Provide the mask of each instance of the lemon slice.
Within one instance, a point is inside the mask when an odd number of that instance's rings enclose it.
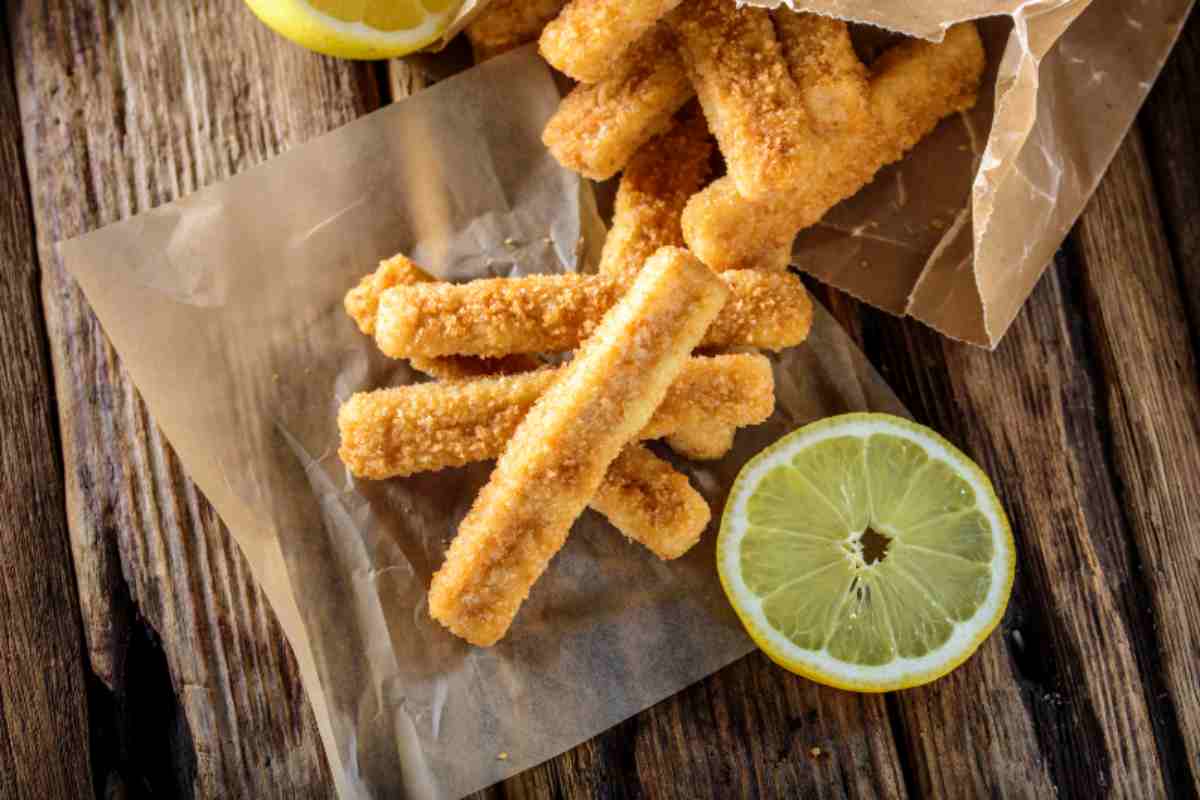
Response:
[[[949,672],[971,655],[1002,618],[1014,578],[1015,550],[1009,523],[990,482],[977,465],[933,431],[906,420],[884,414],[851,414],[818,421],[786,436],[753,458],[738,475],[723,515],[717,550],[718,570],[725,591],[752,638],[770,658],[787,669],[829,686],[877,693],[924,684]]]
[[[395,57],[416,51],[435,41],[448,26],[463,0],[246,0],[247,4],[260,20],[277,32],[307,49],[333,56],[352,59],[378,59]]]

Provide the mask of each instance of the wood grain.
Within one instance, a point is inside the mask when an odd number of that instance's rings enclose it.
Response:
[[[10,63],[5,26],[0,19],[0,186],[6,187],[0,198],[0,421],[0,549],[4,554],[4,569],[0,571],[0,723],[0,796],[16,798],[84,797],[93,793],[88,753],[88,720],[79,611],[70,564],[61,466],[56,456],[52,389],[37,278],[31,219],[19,150],[19,116],[11,76],[2,66]]]
[[[1200,103],[1197,98],[1200,87],[1200,14],[1193,12],[1139,119],[1146,144],[1145,148],[1152,171],[1156,193],[1166,228],[1167,239],[1183,291],[1194,348],[1200,348],[1200,193],[1197,189],[1197,178],[1200,174]]]
[[[1188,337],[1179,335],[1189,327],[1175,269],[1160,220],[1141,137],[1136,132],[1128,137],[1077,228],[1078,250],[1090,268],[1080,276],[1081,303],[1086,310],[1103,391],[1099,398],[1110,422],[1108,447],[1120,491],[1121,507],[1132,541],[1131,558],[1140,569],[1140,605],[1151,604],[1154,624],[1144,629],[1156,648],[1140,666],[1147,677],[1161,674],[1168,692],[1149,699],[1165,715],[1173,715],[1168,744],[1181,743],[1186,755],[1173,764],[1176,782],[1190,781],[1192,792],[1200,793],[1200,599],[1200,469],[1200,379],[1197,372],[1197,355]]]
[[[379,102],[375,78],[369,69],[307,54],[264,29],[237,0],[186,3],[130,2],[53,2],[8,4],[40,259],[45,268],[43,292],[59,401],[69,518],[90,662],[109,693],[103,702],[113,718],[96,722],[107,758],[101,785],[138,787],[162,796],[240,797],[329,796],[330,782],[318,736],[290,651],[235,545],[156,429],[86,304],[56,257],[55,242],[161,204],[262,161],[275,153],[359,116]],[[154,713],[145,685],[164,680],[166,670],[178,704],[170,713]],[[163,770],[147,753],[172,761]]]
[[[899,798],[908,796],[883,697],[830,690],[783,671],[757,652],[585,744],[502,785],[501,797],[526,799],[545,797],[586,798],[596,797],[707,798],[761,797],[766,798]]]
[[[832,290],[820,293],[916,415],[960,445],[992,475],[1012,518],[1020,556],[1014,600],[1000,629],[966,665],[934,685],[881,698],[838,692],[803,681],[754,654],[561,756],[477,795],[481,798],[970,797],[1194,797],[1200,794],[1200,518],[1200,388],[1196,360],[1200,313],[1200,150],[1195,88],[1200,77],[1200,26],[1194,18],[1139,124],[1150,153],[1136,136],[1125,145],[1073,236],[994,355],[948,342],[925,328],[872,312]],[[86,796],[94,786],[104,796],[323,797],[331,794],[329,775],[290,652],[232,540],[179,467],[53,249],[55,242],[188,193],[370,110],[385,96],[399,100],[445,75],[440,61],[413,59],[376,67],[344,64],[306,54],[263,30],[236,0],[195,3],[27,1],[7,6],[45,302],[64,464],[57,464],[46,351],[24,195],[0,197],[0,410],[6,413],[0,452],[0,534],[10,556],[0,610],[6,646],[0,668],[0,764],[0,795]],[[0,124],[0,186],[22,186],[12,99],[5,94],[8,57],[0,34]],[[89,709],[84,700],[76,615],[80,613],[93,682]],[[80,610],[72,596],[60,507],[66,504]]]
[[[1050,783],[1063,796],[1166,796],[1169,790],[1192,796],[1194,756],[1176,744],[1192,723],[1176,712],[1181,703],[1194,715],[1194,667],[1196,602],[1194,538],[1178,532],[1198,530],[1187,500],[1198,492],[1194,358],[1169,284],[1171,272],[1136,139],[1126,144],[1079,226],[1078,247],[1068,251],[1044,279],[994,355],[951,343],[911,323],[880,319],[868,326],[867,347],[911,409],[978,459],[994,479],[1011,515],[1019,549],[1018,584],[1002,631],[980,654],[1006,662],[1011,675],[971,676],[972,664],[933,687],[897,695],[907,735],[939,737],[920,759],[919,783],[928,793],[957,797],[962,779],[986,774],[975,761],[997,766],[982,735],[968,744],[925,709],[931,701],[974,686],[976,692],[1005,692],[1031,716],[1032,731],[1000,742],[1034,749],[1007,764],[1044,763]],[[1042,796],[1034,768],[1023,792],[1021,773],[993,769],[992,777],[1007,794]],[[960,718],[973,717],[972,706],[987,698],[965,696],[950,704]],[[1174,668],[1173,679],[1157,684],[1154,675]],[[987,724],[997,703],[987,702]]]

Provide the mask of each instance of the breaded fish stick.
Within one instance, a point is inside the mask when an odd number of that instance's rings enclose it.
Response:
[[[872,121],[864,133],[833,138],[837,148],[827,158],[837,168],[795,189],[772,198],[752,201],[744,198],[730,178],[720,178],[690,200],[682,219],[685,240],[697,256],[715,270],[771,268],[787,262],[796,233],[818,222],[834,205],[858,192],[884,166],[900,159],[945,117],[974,106],[986,59],[976,28],[970,23],[952,27],[941,44],[909,40],[889,50],[875,63],[870,88],[870,110]]]
[[[776,34],[791,75],[796,84],[813,128],[822,135],[837,135],[860,130],[870,123],[868,71],[855,52],[847,24],[842,21],[814,14],[800,13],[782,7],[771,13]]]
[[[725,424],[714,423],[707,427],[683,428],[664,439],[673,451],[692,460],[705,461],[721,459],[732,449],[738,426]]]
[[[565,0],[492,0],[483,13],[465,28],[465,33],[471,44],[475,62],[480,63],[533,41],[539,37],[545,25],[556,17],[565,4]]]
[[[651,30],[618,59],[611,74],[598,84],[580,84],[565,97],[543,132],[543,142],[562,166],[595,180],[606,180],[621,170],[642,145],[671,127],[673,116],[694,94],[671,34],[665,27],[660,26]]]
[[[628,538],[645,546],[661,559],[668,560],[680,557],[696,544],[711,518],[711,510],[707,502],[691,485],[686,477],[641,444],[629,444],[623,448],[617,458],[609,467],[600,486],[589,505],[603,515]]]
[[[807,173],[819,168],[820,153],[807,148],[811,135],[803,99],[789,71],[769,13],[760,7],[740,7],[728,0],[690,0],[668,18],[678,40],[680,53],[727,165],[728,173],[743,196],[764,197],[796,185]]]
[[[672,129],[642,146],[629,162],[622,175],[616,197],[613,221],[602,250],[598,273],[625,282],[631,282],[649,257],[662,246],[684,246],[680,221],[683,210],[691,196],[700,190],[710,174],[713,143],[703,116],[697,111],[681,119]]]
[[[624,292],[626,285],[600,275],[563,274],[477,280],[466,284],[428,284],[391,288],[381,295],[375,329],[376,342],[386,355],[399,358],[457,355],[500,356],[516,353],[560,352],[572,349],[587,337]],[[732,271],[720,275],[730,291],[730,299],[702,339],[704,347],[719,348],[749,346],[775,350],[796,345],[806,338],[811,321],[811,303],[800,279],[787,273]]]
[[[572,525],[599,488],[604,475],[623,447],[645,427],[728,295],[728,288],[706,267],[683,249],[665,248],[659,251],[546,393],[518,426],[489,479],[460,525],[441,568],[434,574],[429,593],[430,614],[452,632],[474,644],[489,647],[504,636],[530,589],[564,543]]]
[[[709,506],[683,475],[639,444],[629,444],[611,467],[591,505],[629,539],[643,543],[661,559],[677,558],[697,541],[710,517]],[[404,256],[397,256],[381,263],[377,271],[367,276],[346,296],[345,307],[365,333],[372,334],[379,293],[392,286],[428,282],[435,280]],[[414,367],[443,381],[463,381],[489,376],[518,374],[544,367],[534,356],[520,354],[493,359],[458,356],[413,360]],[[361,452],[377,452],[387,435],[399,433],[396,427],[355,426],[348,423],[347,430],[356,431]],[[359,410],[375,423],[383,422],[388,412],[386,406],[366,403]],[[489,418],[477,420],[481,430],[493,420]],[[379,437],[380,443],[369,443],[371,436]],[[461,420],[447,420],[448,425],[461,424]],[[496,413],[505,416],[509,409],[498,409]]]
[[[382,262],[375,271],[365,276],[356,287],[349,291],[344,300],[345,310],[364,334],[373,337],[380,295],[388,288],[436,282],[434,278],[405,256],[397,255]],[[525,353],[495,358],[484,358],[464,356],[451,356],[439,358],[414,358],[409,361],[415,369],[440,380],[458,380],[488,376],[515,374],[537,369],[543,365],[536,357]]]
[[[355,394],[342,405],[337,418],[341,437],[340,458],[357,478],[384,479],[443,469],[497,457],[534,404],[568,368],[558,367],[512,376],[498,376],[458,382],[416,384]],[[688,359],[656,410],[636,438],[654,439],[704,425],[740,426],[758,424],[771,415],[775,404],[773,375],[769,361],[759,354],[731,354]]]
[[[701,113],[687,115],[669,131],[644,145],[629,162],[622,175],[616,197],[613,223],[605,242],[599,267],[599,274],[628,282],[639,272],[649,255],[660,247],[683,245],[681,214],[689,198],[701,188],[710,173],[713,142]],[[667,444],[678,453],[695,460],[714,460],[722,457],[732,448],[736,427],[712,422],[696,427],[682,429],[666,437]]]
[[[539,49],[546,61],[569,76],[583,83],[596,83],[608,77],[616,61],[664,15],[680,4],[680,0],[570,0],[560,15],[546,26],[539,39]]]

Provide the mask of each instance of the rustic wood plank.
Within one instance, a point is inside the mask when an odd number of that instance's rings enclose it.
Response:
[[[326,797],[333,791],[312,715],[300,686],[294,659],[236,547],[158,432],[83,299],[56,257],[55,242],[158,205],[235,173],[370,110],[379,102],[375,76],[369,67],[341,63],[306,53],[264,29],[238,0],[164,4],[151,1],[89,3],[56,0],[8,5],[40,255],[45,271],[43,290],[59,399],[71,532],[91,664],[111,693],[113,720],[100,728],[119,740],[102,783],[139,785],[163,796]],[[163,660],[180,705],[172,714],[156,715],[145,708],[144,683],[163,671]],[[174,759],[170,770],[160,770],[139,756],[149,751]],[[148,718],[160,724],[153,730],[137,723]]]
[[[1160,672],[1167,691],[1150,699],[1163,715],[1175,717],[1164,737],[1168,745],[1183,745],[1172,767],[1179,787],[1188,779],[1193,793],[1200,793],[1200,578],[1200,507],[1200,378],[1177,274],[1161,223],[1141,137],[1135,132],[1126,140],[1076,230],[1078,248],[1089,268],[1080,275],[1081,298],[1103,391],[1097,398],[1109,420],[1108,445],[1133,546],[1132,557],[1141,575],[1136,584],[1141,605],[1153,608],[1153,627],[1148,633],[1157,649],[1142,667],[1149,674]],[[1194,207],[1196,176],[1191,179]]]
[[[757,652],[577,748],[503,784],[503,797],[521,800],[551,796],[569,798],[613,797],[694,798],[760,797],[765,798],[895,798],[908,796],[883,697],[831,690],[787,673]]]
[[[1194,366],[1177,297],[1171,298],[1169,256],[1155,245],[1156,212],[1146,198],[1145,175],[1128,162],[1137,143],[1127,144],[1080,226],[1081,241],[1106,230],[1105,244],[1078,248],[1083,263],[1064,255],[1044,279],[994,355],[946,341],[914,323],[877,318],[867,325],[866,344],[910,409],[972,454],[994,478],[1014,524],[1020,557],[1014,602],[1000,631],[971,663],[937,685],[896,696],[908,742],[928,740],[917,752],[919,784],[926,793],[957,797],[982,774],[1013,793],[1043,796],[1034,765],[1043,764],[1052,785],[1064,796],[1165,796],[1170,791],[1194,792],[1187,757],[1176,752],[1178,703],[1195,708],[1195,622],[1179,619],[1196,608],[1194,544],[1183,548],[1169,532],[1198,529],[1184,498],[1196,496],[1194,478],[1165,481],[1154,465],[1192,464],[1197,456]],[[1030,715],[1033,731],[1016,737],[986,735],[996,709],[1011,717],[1016,709]],[[1156,688],[1155,673],[1165,666],[1176,670],[1171,690],[1175,705]],[[1019,758],[994,758],[996,744],[1026,749]],[[999,673],[975,677],[970,672],[992,659]],[[1169,620],[1175,640],[1167,646],[1157,642]],[[1147,597],[1155,599],[1156,621],[1146,613]],[[1098,368],[1093,352],[1112,352]],[[982,703],[986,719],[968,722]],[[1018,769],[1026,759],[1032,764],[1028,776]],[[1008,693],[1006,703],[988,697]]]
[[[53,445],[56,439],[52,387],[39,294],[30,211],[20,156],[18,107],[11,76],[7,30],[0,19],[0,186],[6,187],[0,199],[0,420],[0,548],[5,556],[0,575],[0,796],[16,798],[85,797],[93,792],[88,755],[88,719],[79,607],[70,566],[62,473]]]
[[[1139,118],[1140,128],[1145,137],[1147,155],[1152,168],[1156,192],[1166,226],[1167,238],[1184,292],[1194,345],[1200,349],[1200,193],[1197,189],[1200,166],[1200,105],[1197,101],[1197,92],[1200,85],[1200,13],[1193,13],[1185,27],[1180,39]]]

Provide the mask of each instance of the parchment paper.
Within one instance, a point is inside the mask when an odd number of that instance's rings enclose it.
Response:
[[[715,575],[712,531],[685,559],[662,563],[588,511],[521,611],[508,639],[493,649],[471,648],[429,620],[424,593],[460,518],[489,473],[490,464],[385,482],[355,482],[337,461],[336,407],[354,391],[415,380],[404,364],[382,358],[341,310],[342,295],[381,259],[403,250],[443,277],[455,279],[586,267],[601,232],[588,187],[558,167],[539,142],[541,130],[559,97],[548,71],[529,49],[488,63],[190,197],[61,245],[64,261],[83,289],[156,420],[245,553],[292,643],[342,797],[458,797],[545,760],[692,683],[746,653],[751,646],[725,602]],[[829,315],[819,309],[812,339],[776,360],[780,410],[767,424],[739,432],[735,455],[691,474],[719,514],[725,492],[743,461],[765,444],[806,421],[848,409],[904,410]]]
[[[991,67],[978,108],[941,127],[902,163],[885,169],[867,189],[832,211],[824,222],[799,237],[793,262],[814,276],[892,313],[913,315],[949,336],[993,348],[1000,340],[1097,185],[1167,57],[1194,0],[938,0],[931,2],[880,2],[876,0],[749,0],[753,5],[774,6],[786,1],[795,7],[937,40],[951,23],[980,18]]]

